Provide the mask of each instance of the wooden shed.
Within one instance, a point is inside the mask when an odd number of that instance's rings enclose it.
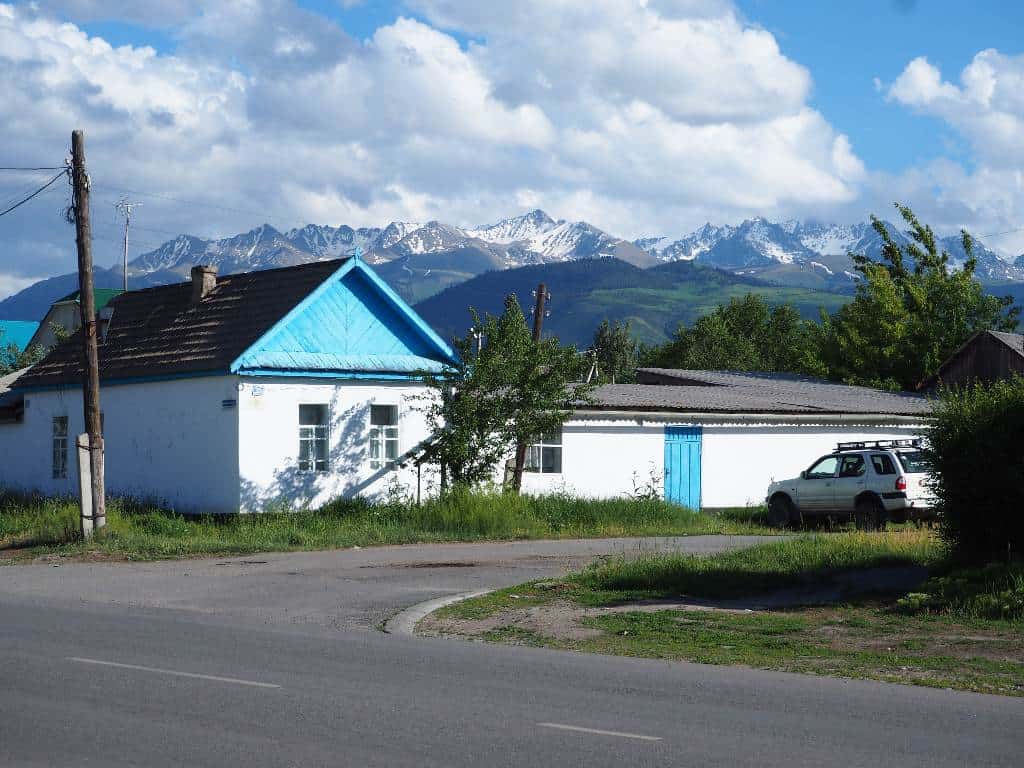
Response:
[[[1015,374],[1024,375],[1024,335],[993,331],[980,331],[971,336],[966,343],[945,361],[935,375],[921,382],[918,390],[935,390],[942,386],[957,388],[976,382],[990,383],[997,380],[1010,378]]]

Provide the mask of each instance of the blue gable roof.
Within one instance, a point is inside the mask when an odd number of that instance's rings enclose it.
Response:
[[[11,344],[15,345],[19,351],[24,351],[38,328],[40,323],[32,321],[0,320],[0,351]]]
[[[353,256],[332,275],[242,353],[231,365],[231,372],[258,375],[355,375],[407,376],[422,371],[438,372],[457,361],[454,351],[361,259]]]

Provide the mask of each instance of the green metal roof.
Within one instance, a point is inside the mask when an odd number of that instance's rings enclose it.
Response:
[[[96,311],[98,311],[103,308],[109,301],[123,292],[121,289],[97,288],[93,292]],[[54,303],[69,301],[74,301],[78,303],[80,292],[77,290],[59,299]]]

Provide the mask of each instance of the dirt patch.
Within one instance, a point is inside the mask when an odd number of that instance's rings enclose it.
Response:
[[[596,609],[584,610],[569,600],[557,599],[543,605],[504,610],[487,617],[477,619],[455,618],[438,618],[435,613],[423,619],[417,626],[417,633],[429,636],[449,636],[476,637],[503,629],[512,636],[518,631],[563,641],[576,641],[600,636],[602,631],[582,626],[578,621]]]

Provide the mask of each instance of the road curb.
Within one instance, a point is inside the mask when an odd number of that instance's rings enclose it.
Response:
[[[494,592],[496,587],[468,592],[460,593],[423,602],[409,607],[401,611],[386,622],[383,628],[384,633],[415,636],[415,626],[419,621],[440,608],[462,601]]]

